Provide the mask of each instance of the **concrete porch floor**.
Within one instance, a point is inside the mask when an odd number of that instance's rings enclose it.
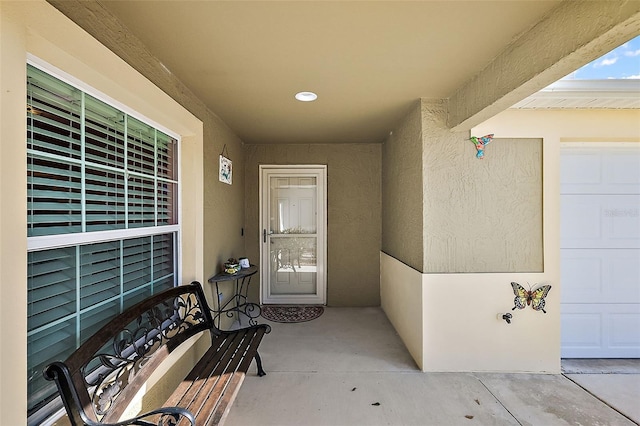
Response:
[[[464,373],[421,373],[380,308],[327,308],[320,318],[306,323],[288,324],[270,323],[274,329],[264,339],[260,350],[267,376],[259,378],[252,367],[242,386],[226,421],[226,426],[287,425],[496,425],[632,425],[640,423],[640,360],[622,361],[609,371],[610,362],[599,365],[579,360],[567,360],[563,375]],[[611,371],[617,374],[603,374]]]

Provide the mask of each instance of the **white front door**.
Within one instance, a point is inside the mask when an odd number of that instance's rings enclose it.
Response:
[[[326,298],[326,166],[261,166],[261,221],[262,229],[261,260],[261,301],[265,304],[326,304]]]
[[[561,278],[562,282],[561,311],[561,340],[562,358],[640,358],[640,143],[601,144],[587,143],[564,143],[561,148]]]

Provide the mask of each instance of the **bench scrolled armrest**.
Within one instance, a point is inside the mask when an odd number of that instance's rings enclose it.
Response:
[[[68,415],[72,415],[79,418],[72,419],[74,424],[84,424],[90,426],[111,426],[140,425],[149,426],[153,425],[164,426],[174,425],[178,423],[183,416],[192,426],[196,426],[195,417],[191,412],[181,407],[163,407],[140,415],[133,418],[114,423],[97,422],[90,419],[84,411],[76,409],[84,406],[80,401],[81,397],[77,394],[73,388],[72,377],[66,365],[61,362],[54,362],[45,368],[44,375],[47,380],[55,381],[61,394],[67,397],[62,399],[65,405],[71,400],[75,401],[75,407],[66,407]],[[152,422],[144,419],[154,416],[159,416],[157,423]],[[169,415],[171,419],[165,419]]]

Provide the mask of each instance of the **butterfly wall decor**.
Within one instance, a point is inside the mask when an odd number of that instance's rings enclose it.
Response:
[[[544,285],[532,290],[527,290],[522,286],[515,282],[510,282],[516,297],[514,299],[514,306],[511,310],[520,309],[524,309],[527,305],[531,305],[534,310],[546,312],[544,308],[546,303],[545,298],[548,294],[551,288],[551,285]]]
[[[493,138],[494,134],[489,134],[481,137],[477,137],[473,136],[469,139],[474,143],[477,151],[476,156],[479,160],[484,158],[484,150],[485,146],[491,142]]]

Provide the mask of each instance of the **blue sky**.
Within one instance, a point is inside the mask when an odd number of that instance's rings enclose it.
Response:
[[[566,79],[640,79],[640,35],[629,41],[565,77]]]

